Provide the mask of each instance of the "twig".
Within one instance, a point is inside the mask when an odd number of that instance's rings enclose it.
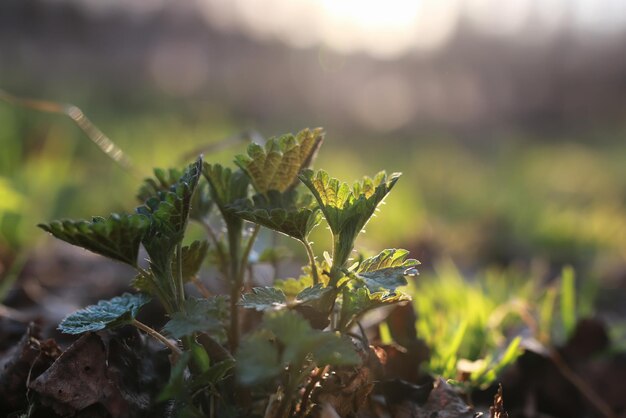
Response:
[[[182,350],[168,339],[157,331],[145,324],[133,318],[131,324],[144,332],[153,338],[159,341],[169,348],[172,353],[175,362],[182,353]]]
[[[617,418],[617,416],[606,402],[581,378],[568,366],[557,351],[553,350],[550,353],[550,358],[565,378],[571,383],[593,404],[595,408],[607,418]]]

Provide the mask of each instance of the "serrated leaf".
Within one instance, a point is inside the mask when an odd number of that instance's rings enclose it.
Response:
[[[99,301],[97,304],[88,306],[69,315],[60,323],[58,329],[64,333],[71,334],[78,334],[90,331],[97,331],[130,323],[136,316],[140,308],[151,300],[148,296],[142,293],[136,294],[123,293],[123,295],[107,300]]]
[[[346,337],[330,332],[319,332],[313,340],[314,344],[312,348],[312,355],[317,366],[322,367],[327,365],[338,366],[345,366],[359,364],[361,360],[358,355],[352,342]]]
[[[251,199],[240,200],[229,206],[235,213],[244,219],[276,231],[301,241],[305,241],[313,228],[318,225],[321,219],[321,214],[318,207],[314,204],[311,195],[299,195],[294,189],[283,193],[276,190],[271,190],[264,194],[256,194]]]
[[[196,332],[223,332],[223,325],[220,318],[224,316],[223,312],[226,308],[223,300],[218,298],[208,299],[200,299],[192,298],[186,300],[182,308],[182,312],[176,312],[172,314],[170,319],[163,328],[163,332],[172,337],[178,339]]]
[[[267,141],[264,147],[253,143],[248,146],[247,155],[237,155],[234,161],[249,177],[257,193],[264,194],[271,190],[276,190],[280,192],[284,192],[291,189],[297,185],[297,176],[300,171],[310,165],[323,139],[324,134],[321,127],[313,130],[305,129],[295,135],[289,134],[276,138],[272,138]]]
[[[149,198],[144,205],[137,208],[137,212],[146,216],[150,219],[150,225],[142,241],[150,257],[151,265],[157,277],[163,276],[169,270],[175,248],[182,241],[189,217],[191,199],[201,174],[202,161],[199,157],[196,162],[188,166],[177,182],[172,185],[168,191],[159,192],[157,196]]]
[[[368,288],[371,292],[386,291],[393,292],[396,288],[407,284],[405,276],[414,276],[418,274],[416,267],[420,262],[414,259],[407,259],[408,251],[401,249],[386,249],[379,254],[363,261],[358,267],[354,273]]]
[[[169,170],[158,168],[153,169],[154,177],[145,179],[139,189],[137,195],[137,199],[142,203],[153,197],[158,197],[160,193],[169,191],[172,186],[179,180],[183,173],[176,169],[169,169]]]
[[[74,221],[70,220],[54,221],[49,224],[39,224],[38,226],[61,240],[115,260],[123,262],[135,267],[137,266],[137,257],[140,243],[149,226],[149,221],[147,217],[137,214],[126,215],[122,214],[113,214],[107,219],[95,216],[91,222],[83,220]]]
[[[321,282],[313,286],[305,288],[296,295],[295,302],[298,303],[305,303],[314,301],[318,300],[322,298],[326,295],[335,289],[331,287],[325,287]]]
[[[280,362],[278,350],[268,339],[266,335],[260,334],[256,334],[244,340],[239,349],[236,356],[237,372],[237,376],[240,382],[245,385],[250,385],[270,379],[280,374],[284,367]]]
[[[370,310],[383,306],[410,300],[409,296],[399,292],[393,293],[384,291],[378,292],[372,292],[366,287],[360,287],[354,288],[344,287],[342,294],[342,301],[340,318],[339,323],[339,329],[346,329],[352,324],[354,320],[358,318]]]
[[[194,241],[191,245],[182,247],[182,271],[183,281],[187,282],[193,278],[198,272],[208,252],[209,245],[207,241]],[[173,266],[178,265],[177,257],[174,257],[173,262]]]
[[[190,214],[189,215],[190,219],[202,222],[207,218],[213,209],[214,203],[211,197],[208,181],[198,182],[195,192],[192,197]]]
[[[365,177],[359,182],[355,182],[352,186],[330,177],[323,169],[316,172],[307,169],[302,171],[298,178],[309,188],[318,202],[323,213],[336,240],[334,251],[335,265],[343,266],[347,260],[353,247],[356,238],[372,216],[376,209],[393,187],[400,176],[400,173],[393,173],[388,177],[384,171],[377,174],[374,178]]]
[[[233,171],[229,168],[216,164],[212,164],[204,163],[202,172],[204,176],[208,181],[210,185],[210,190],[212,199],[218,206],[223,214],[229,214],[232,212],[227,210],[227,206],[232,204],[236,201],[247,197],[249,181],[245,174],[240,170]]]
[[[286,307],[286,297],[282,290],[272,287],[254,287],[250,293],[243,294],[239,304],[245,308],[251,309],[255,309],[259,311],[274,310]]]

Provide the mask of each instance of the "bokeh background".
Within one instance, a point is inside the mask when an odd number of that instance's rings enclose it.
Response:
[[[626,134],[626,3],[621,0],[419,0],[415,1],[389,0],[194,0],[171,2],[160,0],[3,0],[0,4],[0,88],[14,95],[75,104],[133,160],[132,173],[112,161],[68,118],[0,101],[0,271],[6,277],[31,249],[49,242],[35,224],[60,217],[86,218],[134,208],[137,185],[155,167],[183,166],[200,149],[209,160],[228,162],[249,140],[323,125],[328,135],[315,165],[349,182],[384,169],[405,174],[360,243],[366,248],[405,247],[429,270],[441,260],[451,260],[467,278],[494,267],[550,282],[565,264],[575,266],[580,287],[591,293],[595,311],[620,317],[626,313]]]

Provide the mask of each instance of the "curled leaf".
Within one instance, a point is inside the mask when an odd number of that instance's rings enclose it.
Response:
[[[250,144],[247,151],[247,155],[240,155],[236,156],[235,162],[249,177],[255,189],[258,193],[264,194],[271,190],[276,190],[280,192],[284,192],[294,188],[297,184],[297,177],[299,172],[310,165],[323,139],[323,131],[320,127],[312,130],[304,129],[296,135],[289,134],[276,138],[272,138],[267,141],[264,147],[254,143]]]

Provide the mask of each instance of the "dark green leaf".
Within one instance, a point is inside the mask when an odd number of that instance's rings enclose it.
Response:
[[[208,182],[204,181],[199,183],[192,197],[190,215],[189,213],[190,218],[200,222],[204,222],[211,212],[214,203],[211,198],[209,186]]]
[[[182,174],[179,170],[175,169],[163,170],[165,169],[156,168],[153,170],[154,174],[154,178],[145,178],[137,194],[137,199],[142,203],[153,197],[158,197],[160,193],[169,191],[172,186],[179,180]]]
[[[151,265],[155,274],[160,280],[166,276],[173,258],[174,249],[182,241],[187,224],[189,215],[191,198],[197,185],[201,173],[202,161],[200,157],[196,162],[187,167],[178,181],[172,185],[168,191],[158,193],[158,196],[149,198],[142,207],[137,208],[137,212],[146,215],[150,220],[150,226],[142,241],[150,257]]]
[[[318,225],[321,219],[318,206],[313,205],[313,200],[310,195],[298,195],[294,189],[283,193],[276,190],[271,190],[264,194],[255,194],[251,200],[239,200],[229,207],[236,213],[243,218],[301,241],[305,241],[313,228]]]
[[[354,288],[344,287],[342,294],[342,298],[341,313],[339,323],[339,329],[346,329],[357,319],[368,311],[379,307],[396,303],[410,300],[409,296],[399,292],[393,293],[384,291],[372,293],[367,287],[360,287]]]
[[[185,371],[191,358],[191,352],[184,352],[179,358],[175,365],[171,368],[169,380],[159,395],[157,399],[160,402],[172,399],[180,399],[188,397],[188,390],[185,384]]]
[[[311,342],[311,351],[315,362],[318,367],[322,367],[328,365],[337,366],[352,365],[359,364],[361,360],[349,338],[330,332],[318,332],[315,337]]]
[[[320,299],[330,292],[331,292],[335,289],[330,287],[324,287],[323,283],[319,283],[311,287],[308,287],[299,292],[296,297],[296,303],[305,303],[315,301]]]
[[[243,341],[236,355],[237,365],[237,376],[241,383],[245,385],[255,384],[272,378],[280,374],[284,367],[279,360],[279,354],[277,348],[268,339],[266,335],[260,334],[256,334]]]
[[[178,338],[198,332],[222,332],[223,328],[222,321],[219,319],[224,316],[224,311],[226,307],[221,298],[205,299],[200,299],[192,298],[185,301],[182,312],[177,312],[171,315],[171,318],[163,328],[163,332],[174,338]]]
[[[418,274],[416,267],[420,262],[414,259],[405,259],[408,255],[408,251],[401,249],[386,249],[379,254],[365,260],[360,264],[355,272],[356,276],[361,279],[371,292],[386,291],[393,292],[396,288],[407,284],[405,276],[414,276]]]
[[[211,366],[209,369],[193,379],[192,386],[192,391],[200,390],[206,387],[217,385],[222,380],[227,377],[230,371],[235,367],[236,363],[234,359],[227,359]]]
[[[364,177],[362,181],[354,183],[352,187],[334,178],[329,177],[327,173],[321,170],[314,172],[308,169],[302,171],[299,177],[304,184],[309,188],[318,202],[323,213],[336,240],[336,244],[333,253],[335,257],[334,264],[341,267],[345,264],[352,250],[356,237],[361,231],[374,213],[376,209],[396,183],[400,175],[398,172],[387,176],[385,172],[378,173],[374,178]]]
[[[134,294],[124,293],[123,295],[107,300],[100,301],[95,305],[90,305],[67,316],[59,325],[59,330],[65,333],[72,334],[78,334],[90,331],[96,331],[130,323],[136,316],[140,308],[151,300],[146,294]]]
[[[147,217],[138,214],[126,215],[113,214],[107,219],[96,217],[90,222],[84,220],[74,221],[69,220],[59,221],[54,221],[49,224],[39,224],[38,226],[56,237],[69,243],[86,249],[98,254],[129,264],[135,267],[137,266],[137,257],[140,243],[149,226],[149,221]]]
[[[276,190],[282,193],[297,186],[297,176],[300,171],[310,165],[323,139],[323,132],[321,128],[312,130],[304,129],[295,136],[289,134],[276,138],[269,139],[264,147],[254,143],[249,145],[247,155],[240,155],[236,156],[235,162],[249,177],[256,191],[260,194],[264,194],[271,190]]]
[[[259,311],[274,310],[286,307],[286,297],[282,290],[272,287],[254,287],[251,292],[243,295],[240,304],[242,307],[250,309],[255,309]]]

